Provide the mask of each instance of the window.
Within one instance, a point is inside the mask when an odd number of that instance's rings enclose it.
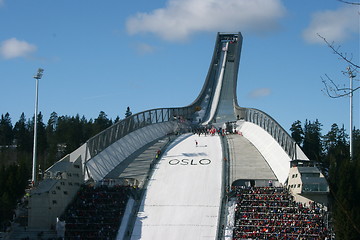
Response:
[[[298,183],[297,188],[300,188],[301,184],[299,184]]]
[[[58,201],[54,200],[52,201],[53,205],[57,204],[57,202]]]
[[[63,195],[68,195],[68,192],[66,191],[62,192],[65,194]]]
[[[303,172],[302,177],[320,177],[320,173],[304,173]]]

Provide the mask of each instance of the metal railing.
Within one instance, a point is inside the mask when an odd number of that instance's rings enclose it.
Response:
[[[148,125],[170,121],[174,120],[179,117],[184,118],[189,118],[194,112],[193,107],[189,106],[188,107],[176,108],[163,108],[153,109],[134,114],[129,117],[122,120],[114,124],[108,128],[89,139],[86,143],[87,145],[88,153],[91,155],[86,158],[91,158],[95,156],[109,146],[126,135],[136,130]]]
[[[269,133],[279,144],[284,150],[292,160],[297,159],[296,148],[296,143],[288,133],[281,127],[279,123],[270,116],[264,112],[260,110],[252,108],[248,108],[236,107],[237,112],[239,117],[246,121],[251,122],[259,126]]]

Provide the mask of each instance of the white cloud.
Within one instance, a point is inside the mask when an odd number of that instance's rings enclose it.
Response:
[[[20,57],[26,57],[30,55],[33,52],[37,50],[37,48],[35,45],[27,43],[28,42],[17,40],[16,38],[12,38],[2,42],[0,48],[0,54],[3,58],[8,59]]]
[[[198,32],[221,32],[230,31],[232,32],[245,31],[257,33],[267,33],[279,28],[278,21],[285,13],[285,9],[282,5],[280,0],[205,0],[169,0],[167,4],[164,8],[156,9],[149,13],[138,13],[127,20],[126,26],[129,34],[150,33],[157,35],[166,40],[174,41],[187,39],[192,34]]]
[[[330,42],[334,41],[339,42],[343,41],[351,37],[351,35],[355,33],[359,33],[359,14],[358,12],[359,8],[352,5],[348,5],[333,11],[330,10],[318,12],[313,14],[311,22],[308,28],[303,31],[303,37],[307,42],[312,43],[323,43],[323,39],[322,39],[316,34],[320,34],[323,38],[324,37]]]
[[[250,92],[249,96],[252,98],[259,98],[264,97],[270,95],[271,91],[269,88],[260,88],[256,89]]]

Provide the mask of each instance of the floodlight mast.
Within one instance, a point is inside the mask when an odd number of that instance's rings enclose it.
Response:
[[[350,65],[347,69],[349,75],[350,85],[350,128],[349,132],[350,144],[349,149],[350,147],[350,161],[352,160],[353,156],[353,78],[355,78],[356,77],[352,70],[351,71]]]
[[[44,69],[40,68],[39,67],[37,74],[32,78],[36,79],[36,83],[35,100],[34,128],[34,134],[33,153],[33,157],[32,176],[32,185],[35,186],[37,185],[37,173],[36,169],[37,151],[37,126],[38,106],[38,89],[39,81],[42,77]]]

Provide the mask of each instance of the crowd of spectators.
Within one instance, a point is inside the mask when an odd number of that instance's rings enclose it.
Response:
[[[110,187],[106,185],[94,186],[86,185],[82,187],[74,201],[65,212],[61,219],[61,220],[65,221],[65,239],[115,239],[122,217],[124,213],[131,189],[131,187],[121,186],[114,186]]]
[[[207,136],[208,134],[209,136],[220,135],[222,136],[225,135],[225,129],[220,128],[222,127],[216,128],[213,126],[209,126],[211,127],[201,127],[193,128],[192,131],[193,134],[197,134],[200,138],[201,135]]]
[[[233,236],[233,240],[248,239],[266,239],[270,240],[274,239],[305,239],[310,240],[329,239],[329,232],[324,224],[323,217],[323,210],[315,204],[311,203],[309,208],[300,203],[296,203],[287,189],[280,187],[254,187],[250,188],[240,187],[236,187],[232,189],[236,194],[237,204],[235,212],[235,226]]]

